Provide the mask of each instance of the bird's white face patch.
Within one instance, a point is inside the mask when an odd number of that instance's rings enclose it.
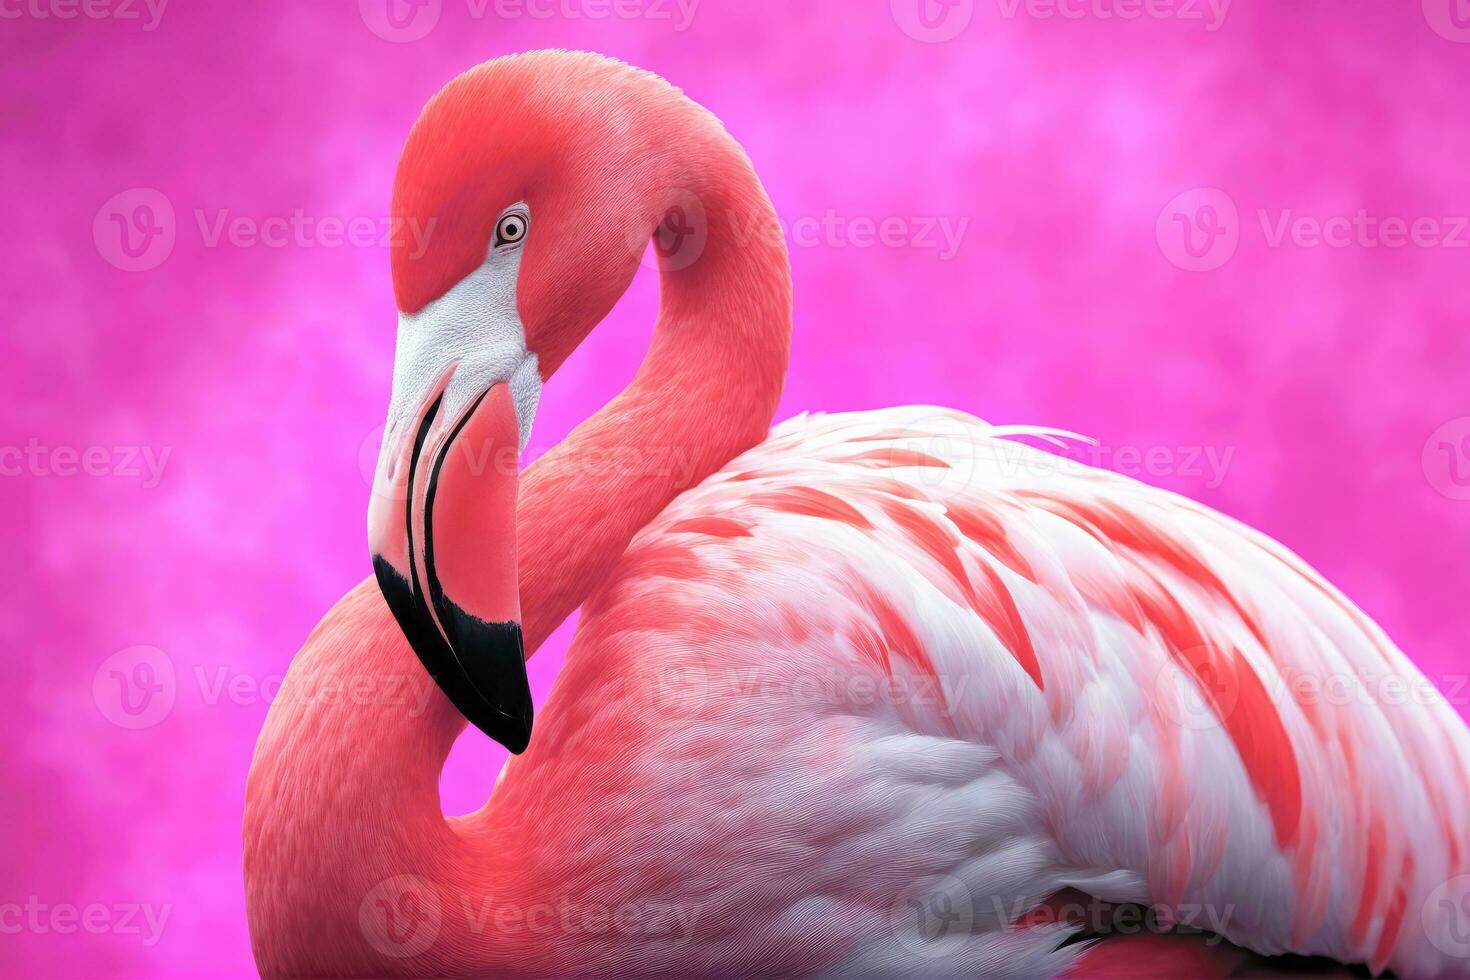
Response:
[[[393,376],[393,390],[385,432],[400,434],[411,428],[429,390],[452,366],[455,370],[444,392],[441,418],[457,419],[479,395],[498,382],[508,382],[518,419],[520,450],[526,449],[540,396],[541,382],[536,354],[527,350],[524,330],[515,299],[525,237],[529,232],[529,211],[523,202],[504,211],[484,263],[441,297],[414,314],[400,313]],[[516,241],[505,241],[502,232],[521,235]],[[385,439],[384,452],[396,439]]]
[[[528,350],[517,306],[517,283],[531,218],[523,203],[502,212],[483,263],[444,294],[414,314],[400,316],[389,417],[368,511],[368,537],[376,580],[392,614],[420,660],[465,718],[516,754],[528,745],[534,711],[525,672],[515,545],[515,511],[519,461],[530,434],[541,386],[536,355]]]

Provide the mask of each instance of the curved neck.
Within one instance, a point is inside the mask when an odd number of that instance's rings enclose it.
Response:
[[[299,974],[348,968],[381,972],[385,962],[364,944],[359,919],[361,897],[397,875],[416,874],[438,881],[499,881],[514,854],[515,807],[497,797],[474,819],[446,822],[438,796],[438,775],[465,721],[428,681],[370,581],[356,588],[331,611],[296,657],[256,747],[247,793],[245,831],[247,901],[258,964],[264,974]],[[790,350],[791,292],[787,255],[773,209],[742,151],[725,135],[721,145],[702,148],[700,172],[682,185],[701,202],[709,230],[696,262],[676,253],[662,259],[660,314],[650,350],[631,385],[523,473],[518,511],[521,592],[527,656],[604,580],[634,535],[677,496],[765,437],[777,405]],[[316,697],[313,691],[353,689],[364,682],[396,697]],[[460,940],[446,937],[435,948],[454,948]],[[415,959],[402,961],[406,969],[426,966]],[[445,912],[445,930],[459,920]],[[483,944],[485,934],[461,939]]]
[[[726,136],[722,155],[704,154],[702,173],[692,177],[665,222],[685,235],[691,222],[700,225],[686,238],[660,236],[674,246],[672,254],[661,253],[660,313],[648,354],[630,385],[522,474],[518,520],[521,590],[528,657],[606,575],[634,536],[675,497],[765,438],[779,400],[789,357],[792,300],[788,258],[774,211],[742,151]],[[691,214],[687,201],[695,201],[702,214]]]

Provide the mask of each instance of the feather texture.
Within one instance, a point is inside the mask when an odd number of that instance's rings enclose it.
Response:
[[[581,700],[615,691],[596,724],[640,733],[623,750],[683,774],[650,796],[713,780],[755,819],[715,853],[736,865],[749,852],[803,881],[786,899],[771,880],[765,942],[811,946],[810,934],[780,931],[812,893],[838,904],[835,975],[881,975],[916,957],[937,975],[1040,976],[1066,965],[1055,930],[1019,930],[1007,924],[1061,889],[1158,907],[1163,920],[1204,927],[1260,954],[1303,953],[1430,977],[1466,966],[1443,955],[1419,914],[1432,890],[1467,869],[1462,836],[1470,821],[1466,782],[1470,745],[1463,723],[1372,623],[1305,564],[1268,539],[1195,502],[1001,438],[1015,435],[946,409],[908,408],[796,419],[674,503],[636,537],[604,587],[592,595],[559,688]],[[901,926],[904,888],[929,888],[964,910],[966,934],[923,935],[923,921]],[[574,734],[554,694],[530,757],[512,763],[506,782],[554,767]],[[744,779],[723,738],[748,740],[766,753],[781,738],[789,765]],[[782,857],[779,851],[815,820],[826,845]]]

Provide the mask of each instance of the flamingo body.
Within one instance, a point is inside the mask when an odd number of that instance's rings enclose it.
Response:
[[[1155,907],[1263,954],[1298,952],[1393,968],[1404,976],[1441,976],[1461,965],[1437,948],[1421,913],[1435,888],[1466,869],[1460,830],[1470,821],[1463,777],[1470,751],[1463,724],[1372,623],[1296,557],[1248,528],[1176,495],[1001,439],[1007,432],[938,408],[796,418],[670,507],[637,536],[605,586],[593,594],[531,752],[508,766],[502,785],[580,801],[611,770],[636,778],[639,821],[611,852],[694,872],[660,897],[694,909],[701,890],[742,907],[740,928],[721,917],[707,944],[735,929],[745,950],[789,949],[840,975],[891,975],[917,960],[936,976],[1047,976],[1077,953],[1056,953],[1061,929],[1013,930],[1004,925],[1064,888]],[[902,912],[903,887],[918,879],[958,900],[984,929],[972,943],[925,937]],[[1378,697],[1386,689],[1421,693],[1408,704]]]
[[[256,959],[264,975],[1028,977],[1260,972],[1284,952],[1421,977],[1470,976],[1470,733],[1437,692],[1361,612],[1282,546],[1192,501],[1018,443],[1047,431],[997,428],[951,410],[924,407],[795,418],[769,430],[787,361],[792,293],[782,240],[749,232],[776,222],[747,158],[711,116],[657,78],[597,56],[549,52],[490,62],[450,83],[416,125],[400,167],[395,212],[448,219],[426,256],[393,256],[401,317],[393,405],[369,523],[379,585],[359,585],[326,616],[293,662],[258,743],[246,795],[245,880]],[[695,257],[659,253],[663,301],[651,351],[632,385],[522,474],[474,463],[474,449],[523,447],[542,385],[628,284],[642,248],[692,196],[708,210]],[[467,717],[517,751],[481,811],[446,820],[437,797],[437,776]],[[523,658],[580,604],[583,617],[561,673],[533,728]],[[623,450],[685,467],[588,465]],[[1127,933],[1116,909],[1149,909],[1150,934]],[[373,697],[321,698],[320,690],[362,690]]]

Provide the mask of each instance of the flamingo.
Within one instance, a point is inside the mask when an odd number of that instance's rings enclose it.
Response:
[[[299,650],[260,735],[249,776],[244,827],[246,894],[254,955],[263,976],[654,976],[1007,977],[1276,975],[1330,961],[1408,977],[1470,976],[1470,737],[1462,721],[1373,622],[1301,560],[1267,537],[1185,498],[1035,448],[1048,430],[995,427],[957,411],[927,407],[796,417],[770,428],[788,361],[792,298],[787,256],[771,204],[745,154],[714,116],[657,76],[598,55],[557,51],[505,56],[459,75],[430,101],[409,135],[394,182],[394,219],[436,223],[426,251],[391,254],[399,321],[392,395],[368,521],[374,574],[339,600]],[[522,474],[516,472],[543,386],[628,286],[651,239],[660,265],[661,308],[648,356],[627,388]],[[447,819],[436,786],[448,752],[468,721],[515,752],[479,811]],[[579,606],[579,629],[534,728],[524,660]]]

